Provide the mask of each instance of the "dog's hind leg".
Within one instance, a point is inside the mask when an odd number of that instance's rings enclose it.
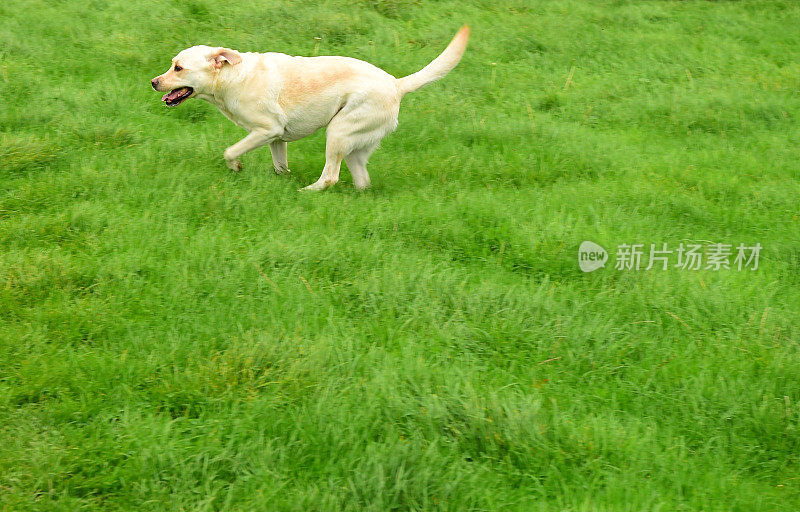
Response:
[[[367,160],[382,139],[396,127],[399,103],[389,101],[397,98],[382,98],[386,101],[368,100],[345,106],[333,119],[327,127],[326,154],[326,164],[318,181],[303,190],[322,190],[331,186],[338,182],[341,163],[345,157],[353,177],[355,186],[360,189],[369,186],[369,177],[366,170]]]
[[[279,141],[270,142],[270,149],[272,157],[275,174],[283,174],[290,173],[288,165],[288,146],[287,142],[277,140]]]
[[[323,190],[337,183],[339,179],[340,168],[345,149],[338,137],[332,137],[329,132],[326,144],[326,163],[319,179],[314,183],[301,189],[303,190],[318,191]]]
[[[367,170],[367,161],[377,146],[363,148],[352,152],[345,157],[345,161],[352,176],[354,185],[356,189],[367,189],[370,185],[370,179]]]

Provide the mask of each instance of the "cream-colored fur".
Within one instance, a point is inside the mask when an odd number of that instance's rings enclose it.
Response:
[[[225,150],[224,157],[229,169],[240,170],[239,156],[264,145],[270,145],[275,171],[280,174],[288,172],[287,143],[308,136],[327,125],[326,163],[319,180],[304,189],[322,190],[338,182],[341,163],[344,159],[353,177],[355,188],[368,188],[370,181],[366,167],[368,159],[382,139],[396,128],[400,103],[404,95],[444,76],[457,65],[465,50],[469,34],[468,26],[463,26],[443,53],[419,72],[399,79],[368,63],[353,58],[333,56],[317,57],[298,57],[277,53],[242,53],[225,48],[195,46],[182,51],[174,58],[169,70],[151,81],[153,88],[166,93],[164,100],[173,105],[195,96],[216,105],[224,115],[250,134]]]

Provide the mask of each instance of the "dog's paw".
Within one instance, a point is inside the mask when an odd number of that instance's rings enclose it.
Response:
[[[325,189],[324,185],[319,182],[314,183],[298,190],[301,191],[321,191]]]
[[[235,160],[226,160],[226,164],[228,168],[236,172],[240,172],[243,168],[242,163],[237,159],[233,159]]]

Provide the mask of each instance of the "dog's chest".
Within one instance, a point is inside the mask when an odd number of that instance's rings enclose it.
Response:
[[[245,129],[249,129],[244,125],[242,124],[237,116],[235,116],[227,106],[223,104],[218,104],[216,105],[222,114],[237,125]]]
[[[256,128],[262,128],[275,124],[276,120],[276,115],[270,112],[262,102],[254,102],[238,100],[227,100],[216,99],[212,103],[219,109],[222,114],[238,126],[248,131],[251,131]]]

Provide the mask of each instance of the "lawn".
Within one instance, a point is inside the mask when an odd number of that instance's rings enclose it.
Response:
[[[0,511],[674,511],[796,511],[800,506],[800,4],[790,1],[682,2],[490,0],[156,1],[9,0],[0,11]],[[435,57],[464,22],[473,34],[463,61],[448,77],[404,98],[397,132],[386,138],[370,162],[372,189],[358,193],[345,169],[339,184],[324,193],[297,192],[318,178],[324,162],[324,132],[289,146],[290,176],[276,176],[266,148],[245,155],[241,174],[226,169],[221,152],[245,133],[200,99],[167,110],[149,84],[181,49],[198,43],[302,55],[346,55],[366,60],[399,77],[413,73]],[[650,244],[661,247],[731,245],[731,269],[680,269],[674,252],[667,268],[645,269]],[[607,266],[588,274],[578,267],[578,246],[588,239],[609,251]],[[642,268],[614,268],[622,244],[643,244]],[[756,270],[732,265],[738,244],[762,246]]]

